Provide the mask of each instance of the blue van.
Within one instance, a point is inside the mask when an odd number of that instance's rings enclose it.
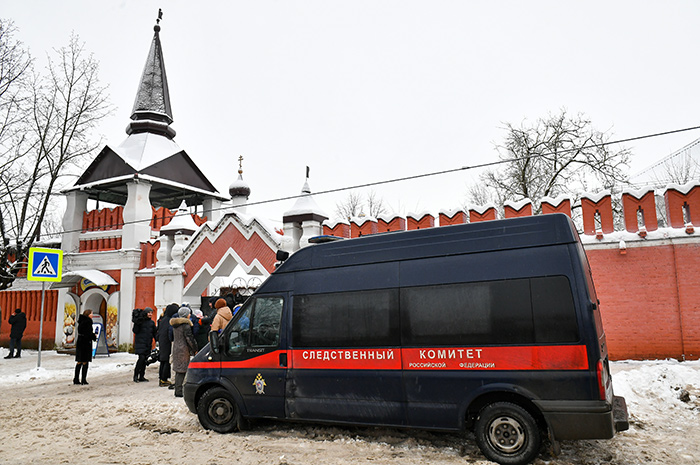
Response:
[[[576,439],[607,439],[629,427],[625,399],[614,396],[599,305],[585,253],[571,219],[562,213],[375,235],[309,246],[294,253],[257,290],[220,334],[210,333],[210,342],[190,363],[184,387],[185,402],[204,427],[224,434],[239,429],[244,419],[260,418],[353,425],[376,425],[446,431],[473,430],[481,452],[490,460],[504,464],[527,464],[538,455],[544,437],[552,441]]]

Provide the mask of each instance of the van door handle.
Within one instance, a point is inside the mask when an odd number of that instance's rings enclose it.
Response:
[[[279,366],[282,367],[287,367],[287,362],[288,364],[287,357],[287,353],[285,352],[279,354]]]

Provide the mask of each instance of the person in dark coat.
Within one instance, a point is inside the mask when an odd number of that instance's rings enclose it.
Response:
[[[157,328],[157,337],[159,352],[159,386],[164,387],[171,385],[169,379],[171,375],[170,355],[171,355],[172,344],[169,333],[171,328],[170,323],[170,319],[177,314],[179,308],[177,304],[173,303],[168,305],[158,321]]]
[[[3,358],[7,359],[16,358],[21,358],[21,340],[27,325],[26,314],[22,312],[20,308],[17,308],[14,314],[9,317],[8,321],[11,326],[9,348],[10,351],[8,355]],[[16,348],[18,353],[14,354],[15,348]]]
[[[75,358],[76,362],[75,373],[73,384],[78,385],[87,385],[86,377],[89,365],[92,359],[92,343],[98,338],[93,330],[92,314],[92,310],[87,309],[78,317],[78,321],[76,349],[76,354]],[[79,375],[82,370],[82,380],[79,380]]]
[[[201,310],[194,310],[191,316],[191,319],[193,323],[193,331],[197,346],[201,350],[208,342],[208,337],[213,319],[213,317],[206,317]]]
[[[138,355],[138,359],[134,371],[133,382],[149,382],[145,377],[146,361],[151,352],[153,340],[156,340],[156,327],[155,323],[152,319],[153,309],[147,306],[144,310],[143,315],[134,322],[133,331],[135,335],[134,342],[134,353]]]
[[[193,324],[189,317],[190,313],[190,308],[182,306],[178,313],[178,317],[169,320],[173,328],[172,367],[175,374],[175,397],[183,397],[183,384],[191,356],[197,353],[197,347],[192,330]]]

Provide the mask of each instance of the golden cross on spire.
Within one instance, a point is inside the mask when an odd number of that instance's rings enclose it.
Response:
[[[242,165],[243,157],[241,154],[238,158],[239,164],[239,168],[238,173],[241,174],[242,174],[243,170],[242,169]]]

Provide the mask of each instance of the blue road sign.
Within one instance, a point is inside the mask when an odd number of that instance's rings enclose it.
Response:
[[[30,248],[29,253],[29,259],[27,277],[28,280],[37,281],[50,281],[59,282],[62,278],[62,273],[63,251],[58,249],[34,248]]]

